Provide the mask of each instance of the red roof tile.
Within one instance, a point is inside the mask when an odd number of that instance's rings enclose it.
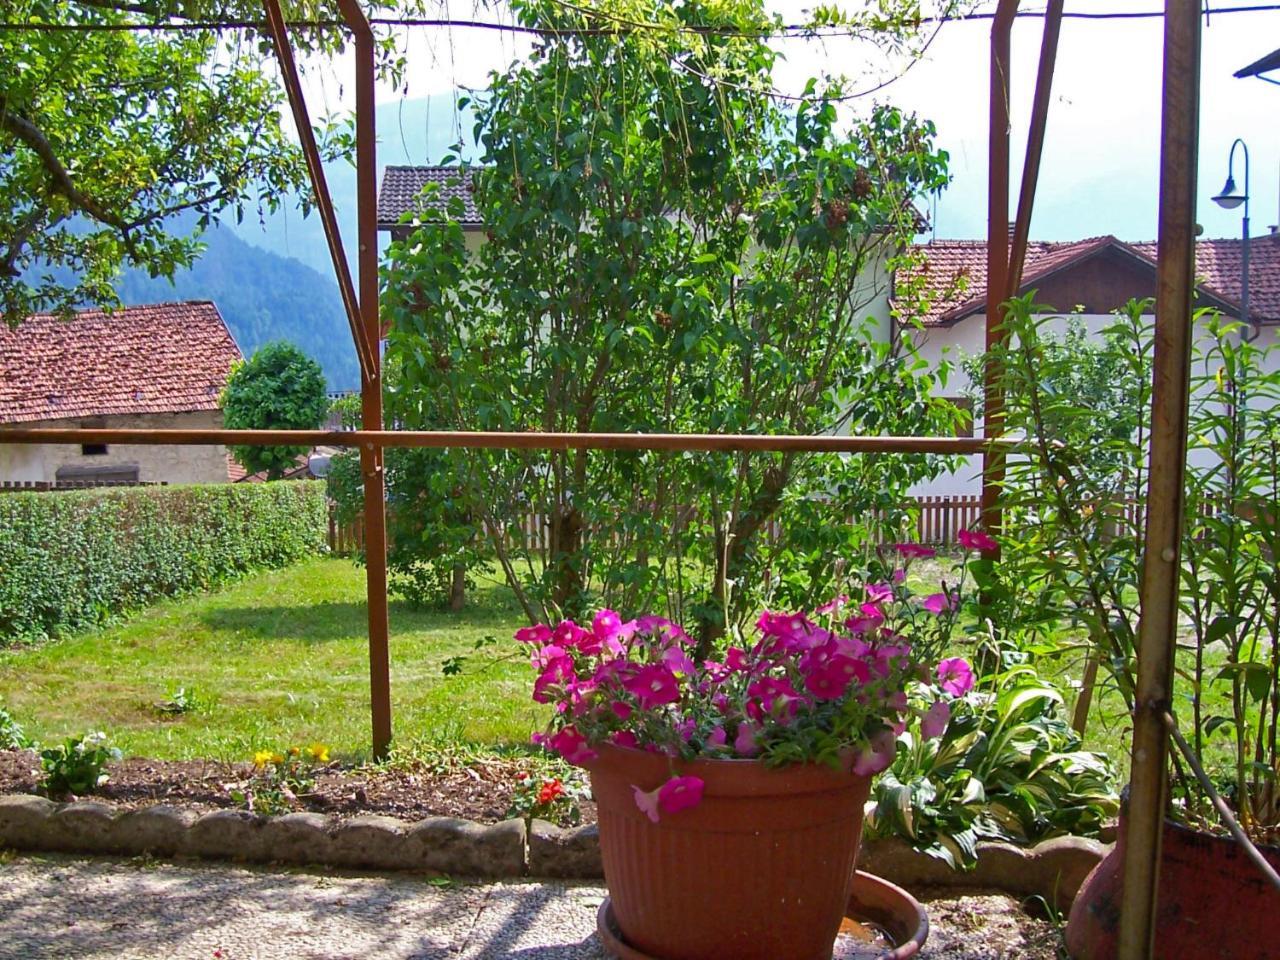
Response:
[[[922,278],[922,291],[931,303],[920,320],[926,325],[942,325],[984,310],[987,272],[986,241],[944,240],[916,246],[925,258],[920,266],[902,272],[898,282],[903,285],[918,276]],[[1154,267],[1156,252],[1155,242],[1125,243],[1110,235],[1075,242],[1029,242],[1023,274],[1023,288],[1032,287],[1045,276],[1110,246],[1148,261]],[[1228,304],[1239,307],[1242,240],[1210,239],[1197,242],[1197,279],[1204,290]],[[1250,269],[1251,317],[1260,322],[1280,322],[1280,235],[1252,237]]]
[[[207,302],[185,302],[123,308],[109,315],[97,310],[81,311],[65,321],[51,315],[32,315],[12,331],[0,323],[0,423],[9,423],[130,414],[165,413],[215,410],[231,364],[242,355],[214,304]]]

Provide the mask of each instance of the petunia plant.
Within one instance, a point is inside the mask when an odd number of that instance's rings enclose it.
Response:
[[[957,581],[929,594],[917,593],[907,582],[911,562],[934,555],[929,547],[905,542],[879,551],[868,576],[849,581],[846,592],[812,611],[763,611],[749,635],[729,637],[711,658],[695,658],[696,643],[682,626],[660,616],[643,616],[626,622],[613,610],[601,609],[587,626],[570,620],[522,628],[515,638],[531,648],[535,701],[555,706],[549,729],[533,738],[572,764],[589,765],[603,744],[665,754],[672,759],[757,759],[769,765],[820,762],[870,776],[886,769],[894,759],[900,739],[915,725],[925,740],[942,736],[951,717],[951,703],[973,688],[973,671],[962,657],[943,658],[965,600],[966,562]],[[636,805],[654,821],[699,804],[704,784],[696,775],[673,775],[653,791],[635,787]],[[965,533],[966,552],[988,546],[985,534]]]

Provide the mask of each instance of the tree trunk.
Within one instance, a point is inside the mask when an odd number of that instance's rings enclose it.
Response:
[[[577,614],[584,590],[581,573],[581,558],[583,525],[581,515],[576,507],[558,507],[553,518],[551,531],[553,580],[552,598],[555,605],[565,617],[571,617]]]
[[[449,605],[450,612],[460,612],[464,609],[465,603],[466,577],[466,567],[460,563],[453,566]]]

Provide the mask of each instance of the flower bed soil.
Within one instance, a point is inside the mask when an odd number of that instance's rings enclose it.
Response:
[[[431,816],[455,817],[483,823],[495,823],[508,818],[515,780],[522,768],[516,761],[492,759],[438,773],[421,766],[406,768],[344,768],[336,763],[317,769],[313,791],[298,797],[296,809],[338,817],[378,814],[414,821]],[[166,761],[131,757],[108,766],[110,780],[89,798],[130,809],[164,803],[201,811],[243,807],[229,793],[235,785],[244,783],[254,773],[251,764],[204,761]],[[39,794],[41,772],[39,755],[30,750],[0,750],[0,794]],[[595,822],[594,803],[581,804],[583,822]]]

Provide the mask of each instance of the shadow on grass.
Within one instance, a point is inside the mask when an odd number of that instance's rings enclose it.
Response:
[[[324,601],[305,604],[287,604],[220,607],[198,611],[197,618],[206,628],[267,640],[297,640],[309,643],[326,643],[367,636],[368,622],[366,602]],[[388,615],[393,633],[420,630],[453,630],[463,628],[492,631],[502,640],[512,628],[518,616],[507,607],[477,606],[455,613],[429,610],[401,601],[391,601]]]

